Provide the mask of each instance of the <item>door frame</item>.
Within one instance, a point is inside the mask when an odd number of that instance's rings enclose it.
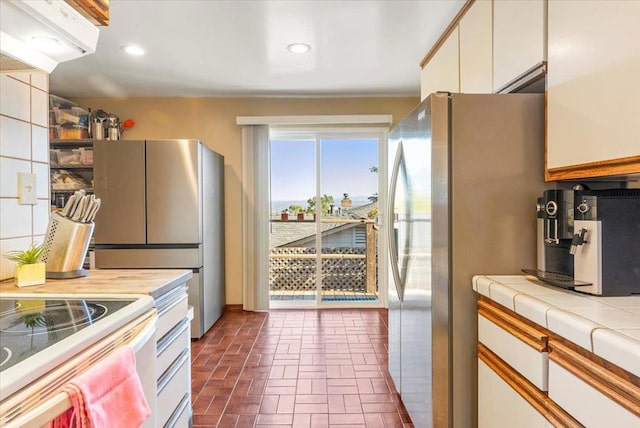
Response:
[[[360,308],[386,308],[388,299],[387,293],[389,260],[388,249],[388,225],[386,209],[379,207],[386,207],[388,202],[388,136],[389,128],[376,126],[366,127],[359,126],[347,127],[330,127],[318,126],[296,127],[287,127],[269,126],[269,143],[274,139],[306,139],[315,141],[316,161],[316,197],[318,198],[321,192],[320,167],[320,140],[334,138],[378,138],[378,197],[379,215],[376,223],[379,229],[377,240],[378,252],[377,272],[378,276],[378,301],[350,302],[323,302],[321,293],[317,292],[321,289],[321,276],[316,276],[316,300],[308,300],[274,301],[269,298],[269,309],[293,309]],[[321,240],[321,224],[318,220],[316,224],[316,248],[320,248]],[[321,260],[318,256],[316,260],[316,272],[321,272]],[[267,184],[270,180],[262,180],[265,185],[264,191],[268,192]],[[268,283],[264,286],[269,287]]]

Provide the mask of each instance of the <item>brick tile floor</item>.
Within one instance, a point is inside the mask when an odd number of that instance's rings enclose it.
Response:
[[[363,309],[359,310],[285,310],[256,313],[233,310],[227,312],[201,340],[192,342],[192,391],[194,427],[244,428],[249,427],[290,427],[370,427],[374,428],[413,427],[387,372],[387,339],[386,310]]]

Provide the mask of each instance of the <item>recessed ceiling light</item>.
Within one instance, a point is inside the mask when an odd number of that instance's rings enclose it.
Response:
[[[309,44],[303,43],[293,43],[289,45],[288,44],[287,48],[290,52],[298,54],[303,54],[308,52],[311,50],[311,46]]]
[[[34,36],[31,40],[31,44],[37,49],[45,53],[57,53],[62,51],[64,47],[62,43],[57,39],[53,37],[47,36]]]
[[[139,46],[135,45],[124,45],[123,47],[122,45],[122,50],[126,53],[133,56],[141,56],[146,54],[146,50]]]

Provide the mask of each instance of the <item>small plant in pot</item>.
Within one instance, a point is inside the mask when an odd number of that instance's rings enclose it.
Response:
[[[5,258],[16,263],[15,272],[15,277],[16,285],[20,287],[27,286],[44,284],[46,276],[46,263],[41,261],[44,251],[44,245],[38,245],[34,241],[27,250],[22,250],[10,251],[4,255]]]

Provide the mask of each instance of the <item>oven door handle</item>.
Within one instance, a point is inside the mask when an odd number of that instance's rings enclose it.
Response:
[[[62,391],[44,400],[41,404],[30,407],[26,406],[24,413],[1,425],[7,428],[29,428],[35,426],[42,426],[67,410],[72,406],[68,395]],[[135,326],[136,320],[120,329],[120,337],[118,346],[131,346],[136,353],[153,338],[156,330],[157,314],[155,309],[144,315],[140,316],[137,320],[139,324]],[[99,349],[108,349],[109,345],[98,342],[82,353],[77,355],[63,365],[69,366],[78,361],[86,361],[92,354],[99,353]],[[67,374],[71,371],[68,367],[61,372],[52,372],[37,382],[44,383],[53,380],[62,373]],[[38,389],[45,388],[41,384]],[[35,396],[33,390],[30,395]],[[123,332],[129,328],[129,332]],[[79,371],[73,375],[83,372]],[[104,354],[100,359],[105,358]],[[72,379],[67,379],[65,383]]]

